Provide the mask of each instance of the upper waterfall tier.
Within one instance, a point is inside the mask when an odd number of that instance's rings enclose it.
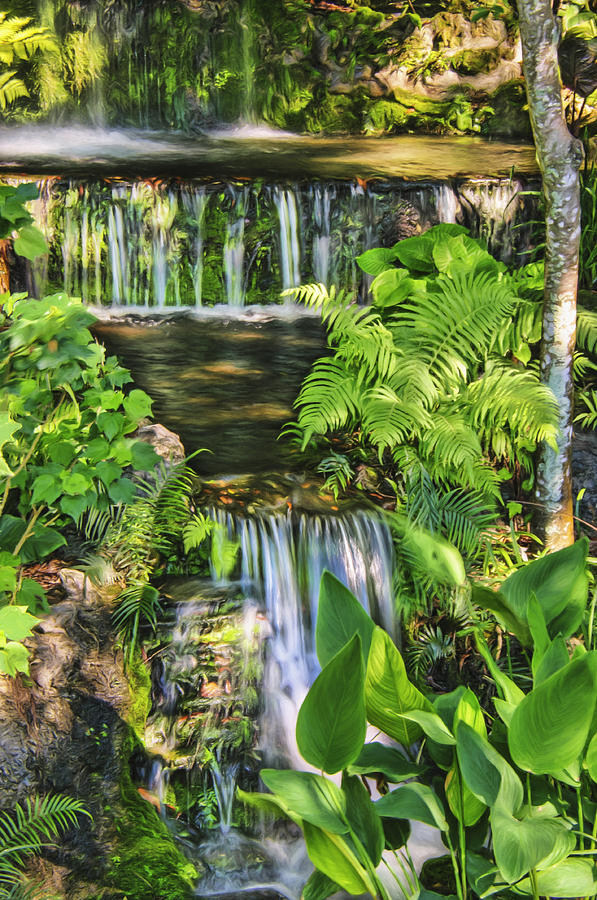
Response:
[[[271,180],[284,178],[359,179],[390,178],[443,181],[458,177],[505,177],[513,171],[520,175],[535,176],[538,172],[532,145],[510,142],[491,142],[473,137],[406,135],[390,138],[331,138],[301,136],[255,127],[222,130],[191,137],[173,133],[76,127],[24,127],[0,128],[0,172],[71,176],[173,176],[225,178],[262,177]]]

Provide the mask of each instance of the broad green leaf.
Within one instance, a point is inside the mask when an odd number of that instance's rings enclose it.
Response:
[[[368,250],[356,257],[356,262],[360,269],[367,274],[375,276],[391,267],[397,258],[394,248],[374,248]]]
[[[500,694],[505,701],[515,707],[516,707],[525,696],[522,690],[500,669],[492,655],[485,641],[478,631],[475,635],[477,646],[484,660]]]
[[[565,667],[570,661],[567,645],[563,638],[558,636],[552,640],[539,663],[534,674],[534,684],[537,685],[544,681],[556,672]]]
[[[366,850],[374,866],[378,866],[384,846],[384,834],[381,820],[365,786],[360,778],[343,773],[342,782],[342,790],[346,799],[346,808],[348,820],[352,829]]]
[[[272,794],[267,794],[260,792],[246,792],[237,787],[237,796],[240,801],[276,818],[284,817],[292,820],[300,827],[302,827],[302,820],[290,810],[285,805],[280,797]]]
[[[136,423],[143,418],[151,416],[152,400],[144,391],[137,389],[133,389],[124,400],[124,408],[127,415],[130,419]]]
[[[526,619],[516,614],[510,607],[505,597],[498,591],[494,591],[480,585],[473,583],[471,601],[476,605],[493,613],[499,624],[505,631],[513,633],[525,647],[531,645],[531,636]]]
[[[467,827],[474,825],[485,812],[486,806],[468,787],[463,781],[456,761],[447,773],[444,786],[447,802],[454,816]]]
[[[597,891],[597,867],[595,863],[587,859],[577,858],[567,858],[556,864],[537,873],[537,888],[540,896],[564,898],[575,898],[594,895]],[[533,893],[529,878],[516,885],[517,890],[527,894]]]
[[[321,665],[325,666],[331,659],[357,632],[360,636],[364,662],[366,666],[373,632],[375,627],[373,621],[349,589],[329,571],[324,571],[321,579],[316,629],[316,645],[318,658]]]
[[[303,756],[310,764],[331,774],[339,771],[355,761],[362,749],[366,733],[366,722],[363,686],[364,678],[360,636],[356,634],[326,665],[307,694],[298,715],[296,730],[298,748]]]
[[[343,818],[346,812],[346,799],[343,793],[334,782],[314,773],[288,770],[263,769],[260,774],[264,783],[283,802],[284,808],[290,811],[296,816],[328,831],[340,834],[348,832],[348,827]]]
[[[341,890],[340,886],[321,872],[316,870],[312,874],[304,886],[301,895],[301,900],[327,900],[327,898]]]
[[[388,307],[395,306],[407,299],[413,292],[415,285],[405,269],[390,268],[381,272],[374,280],[371,286],[375,306],[382,307]]]
[[[597,732],[591,739],[586,753],[585,764],[591,778],[595,782],[597,782]]]
[[[484,738],[487,734],[484,716],[477,698],[471,689],[467,688],[462,695],[455,712],[453,723],[453,730],[456,735],[458,729],[463,723],[469,726]]]
[[[160,462],[160,458],[153,447],[145,441],[135,441],[131,446],[131,464],[134,469],[138,471],[150,471]]]
[[[535,594],[531,593],[527,606],[527,618],[532,639],[533,645],[532,668],[533,678],[536,679],[536,673],[540,663],[548,649],[551,642],[542,608]]]
[[[574,847],[574,837],[559,819],[531,817],[519,820],[510,815],[500,807],[495,807],[490,816],[495,859],[501,874],[510,883],[516,882],[555,851],[559,851],[564,858]]]
[[[597,681],[597,651],[592,651],[568,664],[536,687],[521,701],[512,717],[508,734],[508,742],[512,759],[521,769],[538,774],[555,774],[573,765],[581,754],[587,739],[595,708]]]
[[[31,634],[33,628],[38,624],[40,620],[30,614],[25,606],[7,605],[0,608],[0,630],[5,634],[7,641],[14,641],[18,642],[23,640]]]
[[[418,709],[432,711],[431,704],[408,679],[402,657],[387,633],[377,626],[374,631],[369,656],[365,681],[365,697],[368,721],[404,746],[410,746],[421,734],[421,726],[404,718],[399,714]]]
[[[419,273],[424,274],[433,272],[434,268],[433,256],[434,236],[429,232],[405,239],[397,243],[394,248],[396,255],[400,262],[410,270]]]
[[[466,860],[466,866],[467,878],[476,895],[483,898],[488,897],[507,887],[507,883],[502,878],[497,867],[493,863],[482,856],[467,849]]]
[[[44,589],[34,579],[23,578],[15,598],[18,605],[25,606],[30,613],[34,615],[49,612],[50,607],[47,601]]]
[[[136,488],[134,483],[127,477],[122,477],[114,481],[108,486],[108,492],[111,502],[115,504],[124,503],[124,504],[131,503],[134,499],[136,495]]]
[[[7,412],[0,411],[0,476],[6,475],[10,475],[11,471],[2,455],[2,450],[4,446],[12,441],[15,433],[21,429],[21,425],[14,421]]]
[[[29,654],[27,648],[22,644],[18,642],[8,641],[0,650],[0,673],[13,677],[19,672],[29,675]]]
[[[0,593],[11,593],[16,589],[17,581],[17,570],[16,566],[10,566],[0,565]]]
[[[66,515],[68,515],[76,524],[80,519],[82,514],[90,505],[90,504],[85,493],[77,496],[64,496],[60,501],[60,510]]]
[[[365,894],[369,893],[375,896],[375,887],[370,877],[345,839],[339,835],[328,833],[305,821],[303,829],[308,855],[315,867],[345,890],[352,894]]]
[[[14,250],[17,254],[30,260],[34,260],[39,256],[48,253],[49,249],[44,237],[40,230],[32,225],[26,225],[20,229],[18,237],[14,240],[13,245]]]
[[[411,830],[410,820],[381,817],[386,847],[396,850],[404,846],[410,838]]]
[[[398,783],[417,776],[424,772],[424,767],[415,763],[408,759],[396,749],[389,747],[377,742],[366,743],[354,763],[348,766],[348,774],[383,775],[390,783]]]
[[[401,713],[401,716],[420,725],[421,728],[426,735],[437,743],[444,745],[455,746],[456,740],[454,736],[444,723],[440,716],[433,712],[426,710],[413,710],[405,713]]]
[[[509,764],[487,740],[466,723],[460,723],[457,732],[457,752],[460,769],[465,783],[470,789],[486,806],[493,807],[498,805],[511,814],[516,813],[523,801],[523,786],[517,774]]]
[[[412,782],[385,795],[375,803],[378,814],[384,818],[413,819],[445,831],[449,829],[441,802],[431,788],[426,785],[416,782]]]
[[[530,562],[513,573],[501,586],[501,592],[514,614],[524,621],[530,595],[534,593],[541,607],[551,636],[555,636],[560,632],[564,638],[569,637],[580,623],[586,604],[588,589],[588,577],[586,571],[586,561],[588,550],[588,538],[583,538],[570,546]],[[567,606],[571,611],[570,615],[564,612]]]

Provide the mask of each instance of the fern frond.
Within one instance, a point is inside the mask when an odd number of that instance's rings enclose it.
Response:
[[[80,801],[58,794],[45,797],[27,798],[24,804],[18,804],[13,813],[0,812],[0,880],[9,880],[11,875],[23,864],[27,856],[39,852],[43,847],[53,843],[54,839],[62,832],[77,825],[79,815],[90,816]]]
[[[595,356],[597,353],[597,312],[578,306],[577,311],[576,348],[586,354]]]
[[[303,431],[303,450],[313,434],[323,434],[329,430],[336,430],[356,420],[360,397],[354,376],[348,371],[344,361],[330,358],[322,358],[315,363],[311,372],[304,381],[295,405],[299,409],[298,422]]]
[[[8,70],[0,74],[0,109],[4,110],[18,99],[29,96],[29,92],[26,87],[23,81],[19,78],[14,70]]]
[[[574,421],[579,423],[584,429],[595,429],[597,426],[597,390],[578,392],[576,399],[577,403],[583,404],[585,408],[575,416]]]
[[[514,457],[516,444],[522,441],[536,445],[545,440],[554,441],[558,431],[558,413],[556,401],[550,389],[540,383],[538,376],[532,370],[519,368],[504,361],[494,361],[480,378],[468,385],[462,394],[460,402],[467,411],[467,418],[478,434],[484,447],[494,453],[497,458],[503,458],[509,453]],[[512,436],[505,447],[503,439],[506,433]]]

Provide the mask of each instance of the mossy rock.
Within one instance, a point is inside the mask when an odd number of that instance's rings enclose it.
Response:
[[[126,720],[133,729],[138,738],[142,740],[146,720],[149,714],[151,706],[151,679],[149,671],[138,652],[135,653],[128,666],[126,674],[130,692],[130,703]]]
[[[523,79],[517,79],[500,86],[488,99],[488,104],[494,111],[494,116],[488,120],[483,129],[484,133],[490,136],[515,138],[532,140],[532,134],[529,116],[526,106],[527,99]]]
[[[500,59],[500,52],[496,49],[477,50],[471,49],[459,52],[452,57],[451,64],[452,68],[461,75],[473,76],[483,72],[488,72],[496,66]]]

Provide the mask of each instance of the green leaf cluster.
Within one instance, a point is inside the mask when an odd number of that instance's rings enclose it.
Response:
[[[356,259],[362,269],[373,277],[371,306],[356,306],[349,295],[316,284],[288,291],[299,301],[319,310],[327,329],[330,355],[317,361],[305,380],[296,403],[303,448],[316,436],[352,431],[385,462],[393,464],[404,479],[427,473],[435,485],[479,493],[488,501],[499,496],[499,480],[518,465],[531,472],[531,454],[543,440],[553,444],[556,433],[556,406],[553,396],[541,382],[531,360],[530,344],[538,339],[536,314],[536,266],[511,273],[459,225],[441,225],[397,243],[394,247],[369,250]],[[499,477],[494,463],[503,465]]]
[[[588,588],[586,573],[587,542],[583,539],[573,546],[526,564],[505,582],[494,605],[484,604],[528,647],[532,657],[532,681],[526,693],[499,668],[479,634],[479,647],[496,685],[495,719],[489,721],[472,689],[461,686],[449,694],[424,695],[409,681],[401,654],[386,632],[375,625],[353,595],[328,572],[322,578],[316,634],[317,653],[323,668],[300,709],[296,731],[298,747],[306,761],[323,774],[264,770],[261,777],[273,794],[243,795],[245,800],[290,818],[302,827],[310,857],[317,870],[305,887],[304,897],[328,897],[337,889],[384,898],[389,896],[377,872],[384,847],[389,852],[405,845],[412,819],[439,830],[452,860],[457,897],[512,897],[512,893],[548,897],[593,896],[597,891],[594,839],[584,833],[597,827],[594,786],[597,769],[597,652],[578,644],[572,655],[566,639],[576,632],[586,608]],[[367,722],[392,740],[388,745],[364,742]],[[368,779],[375,779],[382,795],[375,801],[365,788]],[[323,775],[343,772],[340,787]],[[414,896],[418,887],[410,876],[406,889]]]

